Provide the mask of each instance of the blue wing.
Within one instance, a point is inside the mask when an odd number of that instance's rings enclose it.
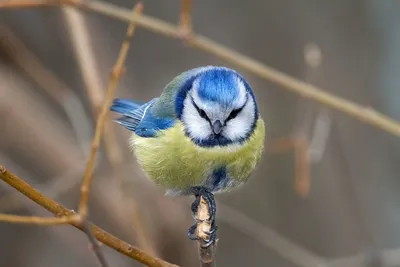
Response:
[[[175,119],[171,117],[160,117],[154,114],[153,113],[151,107],[157,103],[158,97],[146,103],[139,103],[141,102],[125,99],[115,99],[110,109],[110,110],[123,115],[120,118],[113,120],[118,123],[127,129],[134,132],[138,135],[142,137],[154,137],[160,130],[164,130],[169,128],[174,125]]]

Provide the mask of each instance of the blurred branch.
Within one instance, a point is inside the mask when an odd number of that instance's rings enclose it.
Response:
[[[331,129],[332,122],[331,118],[326,110],[323,110],[319,112],[315,121],[313,132],[309,142],[310,143],[308,151],[309,156],[311,164],[315,164],[319,162],[324,154],[328,141]]]
[[[157,258],[153,257],[145,252],[119,239],[93,224],[88,224],[97,240],[115,250],[148,266],[155,267],[170,267],[177,266]],[[77,215],[72,211],[67,209],[51,199],[45,196],[21,179],[0,165],[0,179],[1,179],[8,184],[13,187],[21,193],[57,216],[66,216]],[[69,223],[82,231],[85,231],[84,227],[80,221],[78,222],[73,221]]]
[[[86,21],[81,13],[77,10],[71,7],[64,7],[63,10],[76,57],[79,64],[81,74],[87,93],[93,116],[95,120],[98,118],[104,98],[103,87],[101,83],[100,75],[98,69],[98,65],[90,41],[90,36]],[[122,152],[116,140],[114,129],[111,121],[106,121],[104,127],[103,139],[104,143],[106,157],[114,169],[116,169],[122,160]]]
[[[294,150],[295,158],[295,190],[300,196],[305,197],[309,195],[311,185],[310,170],[309,145],[306,137],[302,135],[300,135],[293,137],[286,137],[275,139],[270,141],[268,149],[273,153],[279,154],[284,153],[288,151]]]
[[[28,48],[25,45],[22,40],[17,37],[11,29],[3,25],[0,25],[0,33],[2,37],[0,41],[1,46],[16,64],[36,83],[55,101],[61,104],[65,96],[70,91],[68,87],[55,77],[51,70],[47,69],[37,56]]]
[[[99,72],[91,42],[90,35],[86,20],[79,10],[71,7],[64,7],[63,10],[65,16],[71,39],[81,72],[83,82],[84,82],[92,112],[94,119],[99,117],[104,99],[104,95]],[[121,194],[127,198],[123,201],[130,204],[129,212],[133,214],[133,225],[132,229],[137,236],[140,247],[154,255],[157,254],[149,240],[146,227],[142,221],[140,213],[133,196],[126,196],[123,186],[123,178],[118,171],[121,167],[123,156],[119,143],[117,141],[112,120],[105,119],[104,127],[104,131],[102,135],[106,157],[115,171],[116,177],[121,187]]]
[[[218,219],[223,221],[236,229],[240,232],[247,234],[265,246],[274,251],[283,258],[291,262],[295,266],[307,267],[316,266],[321,266],[319,267],[327,266],[327,259],[322,257],[307,249],[289,240],[282,236],[277,232],[254,220],[241,212],[218,201],[218,211],[217,215]],[[354,266],[350,264],[341,266]]]
[[[192,21],[191,17],[192,1],[190,0],[181,0],[181,7],[179,23],[180,29],[183,34],[190,34],[192,31]]]
[[[295,181],[295,190],[299,195],[306,198],[309,194],[311,186],[310,168],[309,149],[309,145],[306,136],[301,136],[296,139],[294,149],[295,147],[295,174],[296,172]]]
[[[79,213],[83,219],[86,219],[88,211],[88,198],[93,172],[95,160],[96,153],[99,146],[104,127],[105,120],[113,99],[114,91],[117,87],[121,76],[123,72],[124,64],[129,48],[131,38],[133,37],[135,26],[133,22],[128,26],[126,37],[122,44],[117,61],[112,71],[107,90],[107,92],[102,109],[97,120],[96,127],[95,135],[93,139],[90,157],[87,163],[87,168],[85,174],[83,183],[81,187],[81,197],[79,207]],[[134,9],[133,14],[136,15],[142,13],[143,5],[139,2]]]
[[[27,47],[25,45],[22,40],[15,35],[11,29],[3,25],[0,25],[0,34],[3,38],[0,39],[1,48],[5,50],[7,54],[27,75],[57,103],[62,107],[69,120],[73,127],[72,128],[75,132],[76,137],[80,144],[81,151],[84,153],[87,147],[83,144],[85,140],[88,140],[89,129],[87,122],[87,116],[81,102],[73,92],[52,70],[48,69],[42,61]]]
[[[368,107],[363,107],[355,103],[328,93],[319,88],[298,80],[290,76],[269,67],[253,59],[228,48],[200,35],[192,34],[188,42],[191,46],[217,56],[264,79],[275,83],[301,96],[315,101],[319,103],[342,112],[361,121],[400,137],[400,123]],[[130,16],[129,11],[126,9],[100,1],[93,1],[89,2],[80,2],[74,3],[74,6],[103,14],[118,19],[125,21],[134,22],[139,26],[169,37],[181,39],[182,35],[179,27],[161,20],[148,16],[142,15]]]
[[[189,45],[219,57],[264,79],[277,84],[288,90],[298,94],[303,97],[307,98],[342,112],[363,122],[392,134],[396,136],[400,137],[400,123],[387,116],[380,113],[369,107],[364,107],[353,102],[326,92],[318,87],[308,84],[276,70],[264,64],[215,42],[205,37],[192,33],[191,38],[186,40]],[[61,1],[60,4],[67,4],[92,11],[121,20],[135,23],[139,26],[169,37],[178,39],[182,39],[182,33],[180,27],[172,24],[149,16],[136,14],[132,17],[128,9],[104,2],[100,1],[77,1]],[[0,4],[0,8],[13,8],[24,7],[20,1],[15,1],[11,0],[5,3]],[[51,2],[33,1],[29,5],[25,5],[30,7],[50,5],[55,5]]]
[[[125,40],[123,41],[117,61],[112,71],[103,105],[97,120],[95,134],[92,143],[90,156],[87,165],[83,182],[81,188],[81,197],[78,210],[83,227],[88,235],[89,239],[92,243],[93,248],[103,267],[107,266],[105,259],[98,245],[94,240],[90,231],[90,227],[87,225],[88,203],[90,187],[92,180],[97,150],[99,146],[104,129],[104,125],[107,117],[108,112],[112,103],[114,92],[117,87],[124,68],[124,63],[129,49],[130,41],[133,36],[135,27],[134,23],[131,23],[128,28]],[[134,9],[133,14],[142,13],[143,5],[139,2]]]

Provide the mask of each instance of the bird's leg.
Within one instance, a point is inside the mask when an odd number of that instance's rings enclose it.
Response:
[[[215,220],[216,210],[216,204],[215,199],[213,193],[209,192],[209,191],[202,187],[192,187],[192,192],[196,198],[191,207],[192,211],[192,215],[196,222],[189,228],[188,235],[190,239],[195,240],[199,239],[197,232],[198,223],[203,222],[197,216],[198,210],[200,203],[202,197],[207,204],[209,214],[210,218],[209,216],[208,220],[210,224],[210,229],[208,232],[202,231],[209,237],[202,246],[204,248],[208,247],[215,242],[216,238],[216,232],[217,228]]]

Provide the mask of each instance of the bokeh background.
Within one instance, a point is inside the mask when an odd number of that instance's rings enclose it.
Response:
[[[267,129],[266,151],[262,162],[249,183],[239,191],[217,196],[218,204],[219,245],[217,256],[217,266],[335,267],[382,266],[400,266],[400,163],[400,146],[397,138],[342,114],[300,97],[238,68],[254,88]],[[0,163],[43,192],[69,208],[76,209],[79,198],[79,190],[95,126],[93,117],[102,101],[108,78],[126,31],[126,23],[95,14],[58,8],[0,11]],[[327,91],[366,106],[370,106],[400,121],[400,77],[398,73],[400,65],[400,2],[395,0],[343,0],[329,1],[307,0],[234,1],[230,0],[210,1],[193,0],[193,25],[197,32],[283,72],[323,88]],[[182,266],[198,266],[197,245],[186,237],[187,229],[192,223],[190,211],[191,198],[163,197],[163,191],[148,181],[138,167],[128,148],[128,132],[110,123],[115,143],[99,151],[90,203],[90,219],[110,232],[169,261]],[[202,65],[229,65],[212,56],[190,48],[175,40],[138,28],[133,40],[117,96],[148,100],[159,95],[165,84],[182,71]],[[40,227],[4,224],[0,225],[0,267],[99,266],[84,234],[69,226]],[[48,216],[48,212],[18,194],[4,183],[0,183],[0,213]],[[295,150],[279,151],[270,149],[281,137],[296,140],[299,136],[307,139],[309,162],[299,168],[308,168],[310,173],[301,174],[303,181],[310,182],[310,191],[304,195],[295,188],[299,170]],[[176,0],[162,1],[144,0],[145,13],[173,23],[178,22],[180,1]],[[103,250],[111,266],[140,266],[136,262],[104,246]],[[305,54],[311,46],[314,57],[323,59],[317,67],[307,64]],[[113,4],[130,8],[138,1],[112,0]]]

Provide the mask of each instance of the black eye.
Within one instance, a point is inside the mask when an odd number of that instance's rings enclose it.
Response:
[[[197,109],[200,116],[203,118],[208,120],[208,117],[204,110],[200,109]]]
[[[240,109],[236,109],[231,112],[227,119],[227,121],[234,119],[242,110],[244,108],[238,108]]]
[[[194,106],[198,112],[201,117],[209,121],[209,119],[205,111],[199,108],[196,104],[192,98],[192,102]]]

